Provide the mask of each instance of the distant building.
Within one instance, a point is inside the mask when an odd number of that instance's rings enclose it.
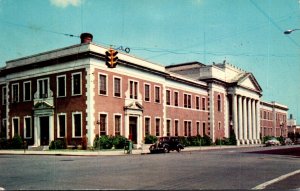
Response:
[[[67,139],[68,144],[81,143],[86,137],[89,146],[93,146],[93,141],[96,135],[122,135],[130,139],[139,146],[147,134],[158,136],[185,136],[208,135],[213,141],[235,134],[239,144],[258,144],[265,133],[265,129],[261,129],[261,111],[273,106],[261,101],[262,90],[252,73],[247,72],[226,63],[221,64],[207,65],[198,62],[186,63],[164,67],[132,56],[121,52],[118,53],[119,60],[116,68],[109,68],[105,63],[105,54],[108,49],[92,42],[92,35],[85,33],[81,36],[81,44],[76,45],[17,59],[6,62],[6,66],[0,70],[1,132],[6,138],[11,138],[18,134],[32,146],[48,145],[53,140],[63,138]],[[274,103],[274,111],[281,114],[278,121],[273,112],[273,121],[274,136],[287,134],[277,130],[286,118],[287,107]]]
[[[300,125],[297,125],[296,119],[293,118],[292,114],[290,114],[290,117],[287,121],[287,125],[288,133],[291,133],[296,134],[296,133],[300,134]]]

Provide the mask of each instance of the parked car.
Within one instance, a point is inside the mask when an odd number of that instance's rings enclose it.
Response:
[[[273,138],[269,139],[269,140],[265,142],[266,146],[279,146],[280,144],[280,143],[276,138]]]
[[[285,138],[284,143],[284,145],[292,145],[293,143],[293,141],[289,138]]]
[[[168,153],[168,152],[176,150],[178,152],[185,148],[183,146],[180,142],[178,137],[160,137],[156,142],[149,147],[150,153],[157,153],[161,152]]]
[[[294,143],[295,145],[299,145],[300,143],[300,138],[297,138]]]

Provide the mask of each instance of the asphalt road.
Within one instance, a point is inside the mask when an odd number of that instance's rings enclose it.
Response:
[[[0,188],[9,189],[25,189],[29,190],[36,189],[137,189],[169,189],[173,190],[178,189],[251,189],[263,183],[300,169],[300,158],[295,156],[253,152],[253,151],[267,150],[271,148],[248,148],[246,149],[231,149],[221,150],[201,151],[161,154],[113,156],[44,156],[22,155],[0,155]],[[300,188],[300,182],[297,180],[298,174],[282,181],[280,181],[267,187],[274,189],[278,188],[291,189]]]

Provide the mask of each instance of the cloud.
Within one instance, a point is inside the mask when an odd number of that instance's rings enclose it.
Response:
[[[66,8],[68,6],[75,6],[75,7],[79,6],[82,2],[84,0],[50,0],[51,4],[57,7],[62,8]]]

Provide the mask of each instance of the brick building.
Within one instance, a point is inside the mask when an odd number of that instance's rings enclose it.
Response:
[[[164,67],[135,57],[131,55],[119,52],[119,58],[118,65],[114,68],[107,67],[105,63],[105,53],[108,49],[92,42],[92,35],[83,32],[80,44],[9,61],[6,62],[6,66],[0,69],[1,125],[1,133],[7,138],[11,138],[18,133],[32,146],[49,145],[50,141],[59,138],[67,138],[68,144],[79,142],[86,137],[90,146],[91,146],[96,135],[121,135],[131,138],[135,144],[140,145],[146,134],[161,136],[176,135],[174,136],[209,135],[214,142],[217,138],[228,137],[235,132],[239,144],[255,144],[260,143],[260,99],[262,90],[252,74],[225,63],[213,65],[205,65],[198,62],[188,63]]]

